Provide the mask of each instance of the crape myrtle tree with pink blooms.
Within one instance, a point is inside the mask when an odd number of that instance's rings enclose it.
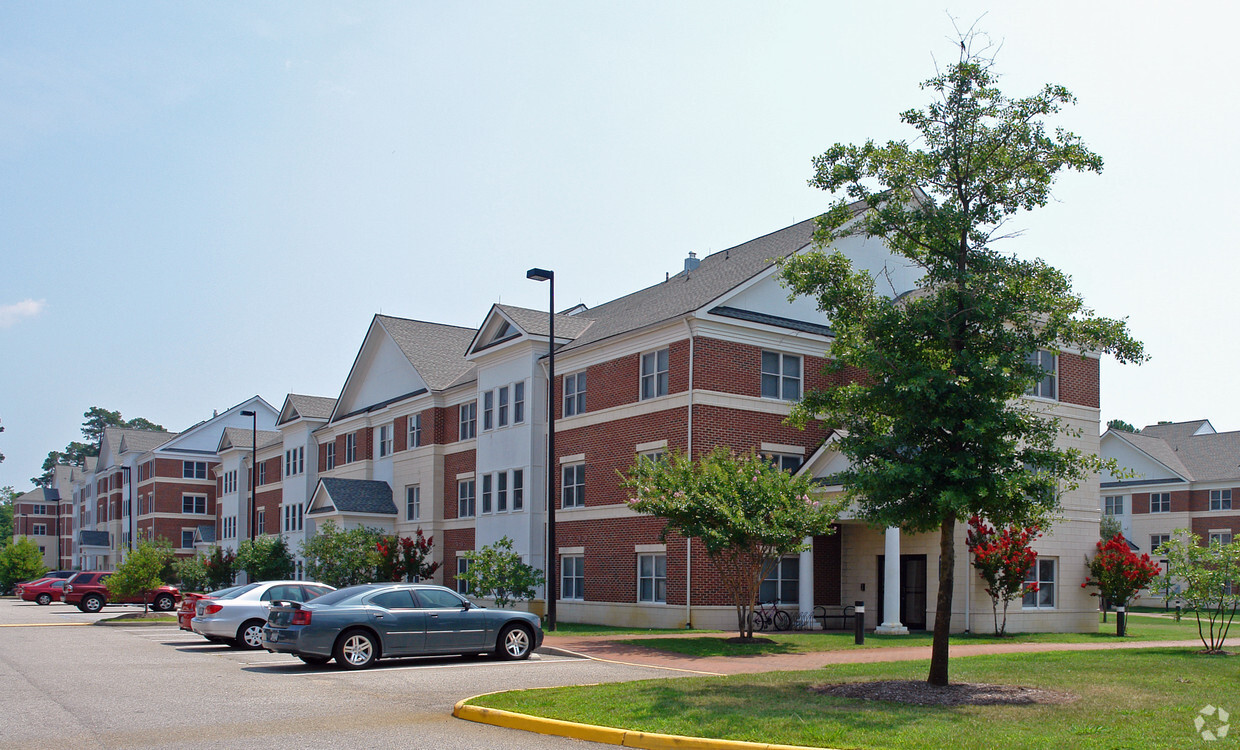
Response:
[[[996,529],[977,516],[970,517],[966,541],[968,549],[974,555],[973,566],[986,584],[986,592],[992,600],[995,632],[1000,636],[1005,635],[1008,609],[1011,602],[1029,592],[1036,592],[1039,585],[1027,581],[1027,575],[1036,561],[1037,553],[1029,546],[1042,534],[1038,526],[1012,526]],[[999,617],[999,605],[1002,601],[1002,621]]]
[[[700,541],[709,561],[736,608],[738,628],[742,640],[753,639],[752,612],[762,583],[774,570],[781,557],[806,549],[804,539],[832,532],[841,505],[816,495],[809,478],[785,472],[752,451],[741,454],[720,446],[694,460],[678,450],[655,461],[641,456],[623,477],[622,485],[631,493],[629,505],[633,510],[665,519],[664,540],[669,532]]]

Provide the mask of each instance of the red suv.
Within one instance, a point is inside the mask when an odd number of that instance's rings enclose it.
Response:
[[[140,596],[113,600],[106,586],[106,579],[111,576],[112,572],[82,571],[67,580],[64,587],[63,603],[76,605],[83,612],[97,612],[107,603],[144,604],[144,597]],[[146,600],[158,611],[172,611],[181,597],[178,588],[165,585],[147,593]]]

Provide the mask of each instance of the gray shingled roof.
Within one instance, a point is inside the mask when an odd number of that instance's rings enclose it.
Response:
[[[364,513],[397,515],[397,510],[393,498],[391,487],[385,481],[330,478],[319,479],[339,513]]]
[[[215,543],[215,525],[201,525],[197,527],[196,541],[203,543]]]
[[[1120,437],[1129,440],[1132,444],[1192,481],[1201,482],[1231,480],[1240,478],[1240,432],[1213,433],[1193,435],[1207,420],[1146,426],[1139,434],[1119,433]]]
[[[85,546],[106,547],[110,546],[110,538],[108,532],[104,531],[97,531],[81,530],[79,533],[79,546]]]
[[[787,257],[811,243],[816,220],[809,219],[735,247],[706,256],[695,270],[680,272],[664,282],[584,311],[569,319],[576,321],[594,321],[578,338],[561,349],[567,351],[614,336],[686,315],[702,307],[739,285],[771,267],[772,260]]]
[[[310,419],[329,419],[336,405],[336,399],[331,397],[323,397],[294,394],[288,394],[288,401],[300,417]]]
[[[22,503],[36,503],[59,502],[60,498],[59,491],[56,489],[37,487],[16,498],[15,502]]]
[[[164,431],[140,430],[127,430],[123,433],[121,441],[122,452],[129,451],[143,453],[155,449],[178,434]]]
[[[464,354],[476,333],[476,329],[413,320],[382,315],[375,317],[397,344],[423,380],[432,391],[441,390],[473,379],[475,366],[464,358]]]
[[[236,427],[226,427],[221,437],[220,446],[231,444],[234,448],[248,450],[256,442],[259,449],[283,442],[283,433],[278,431],[260,430],[254,436],[252,429]]]
[[[500,304],[496,304],[496,308],[500,310],[517,324],[523,331],[536,336],[549,336],[549,317],[546,310],[536,310]],[[558,313],[555,317],[556,337],[560,338],[575,339],[583,335],[593,321],[582,314],[571,316]]]

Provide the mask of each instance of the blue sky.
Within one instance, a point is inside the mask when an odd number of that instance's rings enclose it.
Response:
[[[181,430],[256,393],[278,407],[288,392],[336,396],[374,312],[475,326],[493,301],[542,308],[547,290],[523,277],[531,265],[555,269],[559,302],[593,305],[649,285],[678,270],[686,253],[719,251],[816,214],[830,197],[806,186],[812,157],[837,142],[911,137],[896,115],[927,100],[916,85],[953,57],[951,13],[967,26],[975,20],[1003,45],[998,57],[1007,92],[1020,96],[1047,82],[1067,84],[1081,101],[1059,119],[1106,159],[1103,174],[1065,176],[1051,205],[1014,223],[1026,233],[1007,249],[1046,260],[1073,275],[1077,290],[1101,315],[1127,317],[1154,359],[1141,367],[1103,365],[1103,417],[1144,423],[1209,417],[1220,430],[1240,428],[1240,408],[1229,387],[1239,359],[1225,340],[1238,264],[1231,226],[1238,174],[1235,13],[1227,4],[1010,3],[990,11],[981,3],[710,2],[32,3],[0,3],[0,425],[0,484],[25,490],[48,452],[78,438],[83,411],[96,404]]]

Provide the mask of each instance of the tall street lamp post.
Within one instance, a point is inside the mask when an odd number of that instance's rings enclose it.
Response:
[[[255,410],[243,410],[239,414],[252,417],[252,445],[251,464],[249,480],[250,498],[249,529],[249,538],[252,543],[255,538],[256,508],[255,482],[256,476],[256,429],[257,416]]]
[[[555,441],[556,396],[555,379],[555,328],[554,275],[553,271],[533,267],[527,273],[527,279],[549,282],[549,351],[548,404],[548,441],[546,493],[548,522],[546,576],[547,582],[547,629],[553,632],[556,628],[557,572],[556,523],[555,519],[556,501],[554,495],[556,462]]]

